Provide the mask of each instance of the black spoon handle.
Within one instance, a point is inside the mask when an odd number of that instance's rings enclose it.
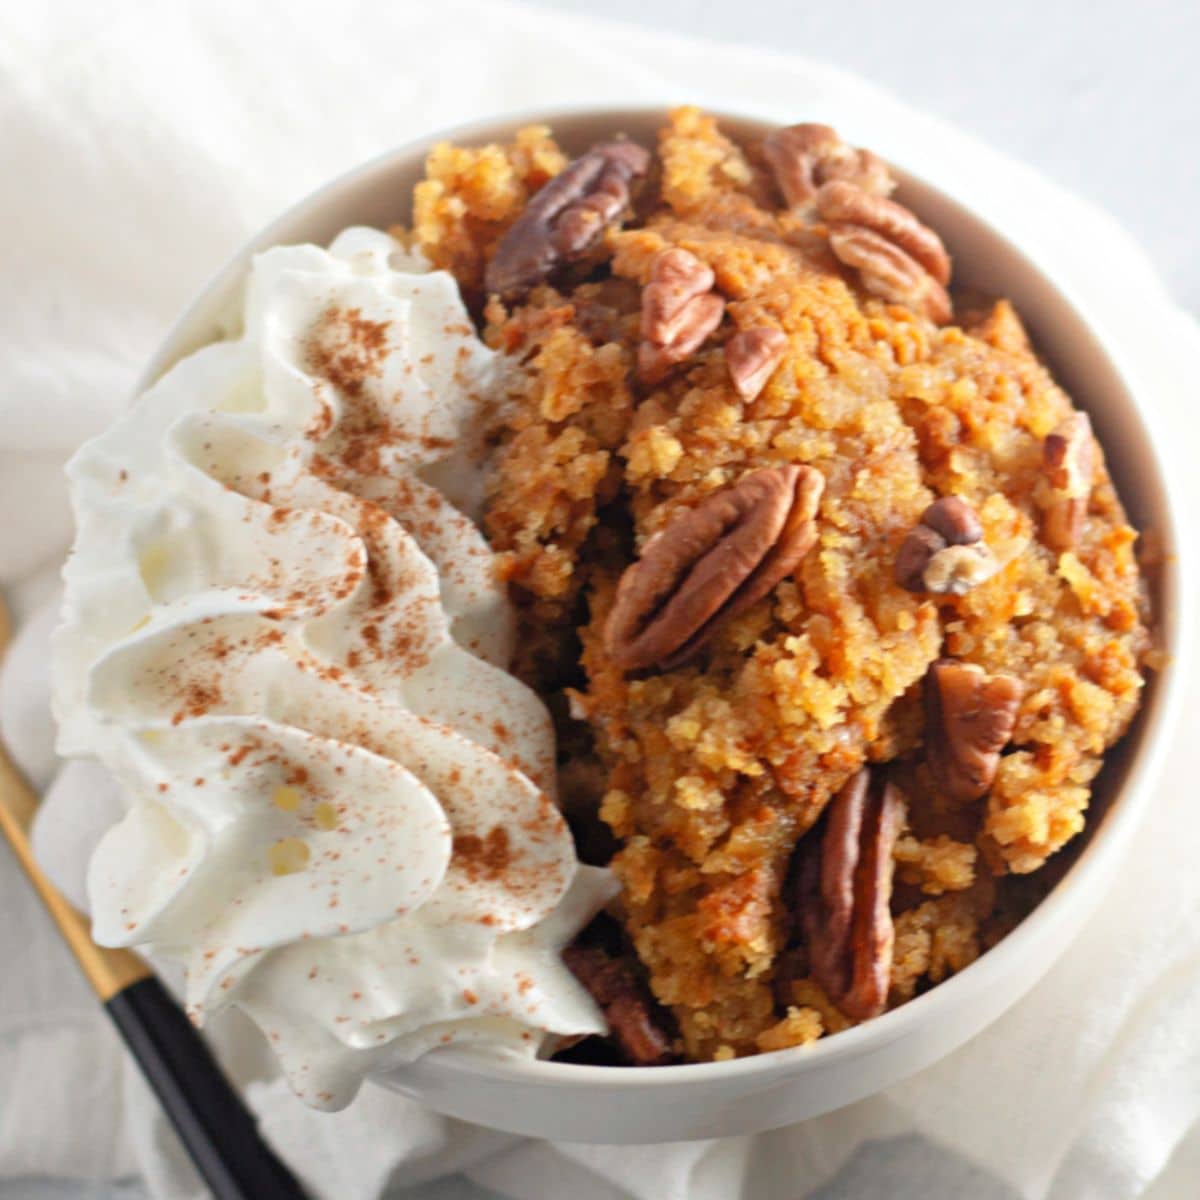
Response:
[[[262,1139],[255,1120],[223,1074],[206,1043],[156,977],[147,977],[129,985],[106,1001],[106,1009],[151,1086],[205,1182],[219,1200],[301,1200],[305,1195],[293,1176]]]

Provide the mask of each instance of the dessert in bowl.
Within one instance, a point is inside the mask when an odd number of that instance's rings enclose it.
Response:
[[[184,957],[195,1016],[237,1003],[263,1027],[307,1102],[336,1107],[368,1072],[457,1116],[543,1136],[635,1141],[744,1132],[834,1108],[934,1059],[983,1026],[1035,980],[1076,929],[1114,869],[1165,728],[1168,687],[1143,684],[1177,642],[1176,575],[1167,563],[1152,598],[1123,506],[1170,543],[1169,514],[1154,459],[1122,381],[1068,303],[1016,251],[951,203],[817,124],[771,128],[682,110],[498,123],[400,151],[317,194],[256,239],[185,316],[146,375],[150,389],[118,426],[81,452],[72,469],[80,528],[56,659],[64,752],[97,754],[126,784],[132,808],[96,851],[90,884],[99,937]],[[1034,342],[1095,420],[1099,437],[1035,354],[1016,311],[1032,315]]]

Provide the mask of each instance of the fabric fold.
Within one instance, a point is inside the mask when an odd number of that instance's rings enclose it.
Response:
[[[0,684],[0,724],[24,770],[50,797],[36,834],[39,855],[72,896],[80,896],[88,829],[106,802],[84,775],[63,774],[53,786],[43,655],[47,565],[59,559],[69,534],[61,466],[76,446],[122,412],[138,372],[188,298],[253,230],[327,178],[412,137],[503,111],[692,102],[784,120],[824,120],[944,189],[1019,241],[1065,284],[1132,382],[1160,445],[1181,464],[1191,444],[1200,331],[1170,300],[1147,260],[1113,220],[975,140],[838,70],[791,56],[693,41],[506,4],[360,5],[341,23],[311,2],[210,0],[105,15],[81,0],[63,0],[50,12],[28,6],[0,17],[0,108],[7,113],[0,219],[12,237],[0,310],[0,511],[0,582],[25,622]],[[303,1111],[252,1048],[235,1015],[212,1033],[275,1142],[318,1197],[371,1200],[392,1180],[405,1186],[463,1170],[478,1188],[509,1197],[795,1200],[834,1180],[840,1196],[913,1186],[931,1197],[1168,1199],[1175,1181],[1196,1177],[1200,1113],[1200,877],[1195,870],[1192,782],[1200,768],[1200,741],[1184,731],[1118,882],[1079,939],[1028,997],[956,1054],[882,1094],[805,1124],[753,1138],[641,1148],[549,1146],[466,1127],[372,1086],[340,1116]],[[191,1200],[201,1192],[162,1118],[5,855],[0,851],[0,952],[8,969],[0,975],[0,1179],[40,1173],[91,1179],[141,1176],[156,1199]],[[1179,471],[1185,513],[1200,509],[1195,471]],[[1193,682],[1185,711],[1200,712],[1200,682]]]

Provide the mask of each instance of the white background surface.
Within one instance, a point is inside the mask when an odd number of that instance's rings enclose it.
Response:
[[[546,6],[822,58],[880,83],[911,103],[953,121],[1110,210],[1145,245],[1179,299],[1194,312],[1200,311],[1200,176],[1194,156],[1200,142],[1200,1],[1156,0],[1138,5],[1110,0],[1009,0],[989,5],[911,0],[836,0],[817,5],[799,0],[628,0],[538,0]],[[928,1155],[929,1190],[979,1200],[1007,1200],[1008,1192],[974,1174],[966,1164],[934,1156],[916,1144],[888,1146],[887,1154]],[[136,1188],[84,1189],[21,1182],[0,1188],[1,1200],[75,1200],[79,1197],[131,1200],[142,1195]],[[872,1196],[870,1150],[820,1194],[819,1200],[866,1200]],[[467,1185],[460,1190],[422,1190],[409,1196],[442,1200],[479,1200],[488,1194]],[[395,3],[429,3],[437,0],[389,0]]]

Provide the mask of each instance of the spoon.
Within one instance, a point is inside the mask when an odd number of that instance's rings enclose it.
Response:
[[[130,950],[100,947],[91,939],[89,921],[66,901],[36,864],[27,835],[38,801],[0,743],[0,829],[67,945],[160,1102],[201,1176],[219,1200],[302,1200],[304,1193],[290,1172],[261,1138],[254,1118],[223,1073],[207,1045],[145,961]],[[8,611],[0,599],[0,663],[11,639]]]

